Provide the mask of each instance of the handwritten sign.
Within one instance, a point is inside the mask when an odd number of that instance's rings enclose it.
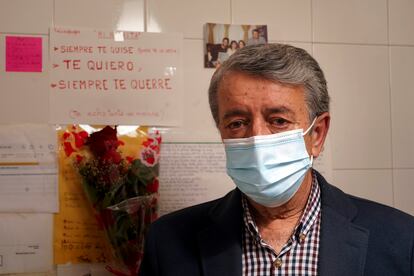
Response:
[[[173,34],[103,31],[83,29],[56,28],[50,30],[51,78],[50,89],[51,121],[55,123],[121,124],[146,125],[165,125],[172,126],[181,124],[182,104],[182,35]]]
[[[6,72],[42,72],[42,37],[32,37],[10,36],[6,36]]]

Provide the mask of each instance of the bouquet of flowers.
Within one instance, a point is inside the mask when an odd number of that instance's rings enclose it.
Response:
[[[142,258],[144,237],[151,222],[157,218],[158,198],[158,175],[159,167],[158,163],[160,152],[161,138],[158,132],[147,136],[142,143],[140,151],[134,156],[123,156],[120,149],[125,143],[117,138],[117,128],[107,126],[100,130],[90,134],[74,125],[71,130],[65,131],[62,138],[65,155],[74,159],[74,164],[81,177],[83,189],[93,208],[95,216],[99,224],[104,230],[112,247],[112,251],[116,261],[123,265],[114,267],[108,265],[107,269],[116,275],[136,275],[138,271]]]

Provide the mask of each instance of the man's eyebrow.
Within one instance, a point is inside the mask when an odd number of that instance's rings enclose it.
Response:
[[[228,110],[225,114],[224,113],[223,119],[227,119],[231,117],[238,116],[247,116],[251,114],[248,111],[240,109],[235,108],[235,109]]]
[[[279,107],[275,107],[265,108],[264,110],[266,114],[270,114],[277,113],[283,114],[294,115],[294,111],[289,108],[285,106],[277,106]]]
[[[294,115],[294,112],[289,108],[285,106],[277,106],[279,107],[275,107],[265,108],[264,110],[266,114],[273,114],[277,113],[281,114]],[[250,114],[251,113],[247,111],[242,109],[236,108],[229,110],[224,114],[222,119],[226,119],[237,116],[249,116]]]

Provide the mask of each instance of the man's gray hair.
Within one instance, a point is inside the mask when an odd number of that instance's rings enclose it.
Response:
[[[217,94],[224,76],[233,72],[240,72],[252,76],[284,84],[304,86],[305,92],[305,98],[307,105],[309,120],[313,120],[314,117],[329,111],[329,98],[326,81],[323,73],[317,61],[304,50],[290,45],[282,44],[263,44],[247,46],[238,50],[216,70],[211,80],[209,90],[209,101],[212,114],[217,126],[219,123],[218,96]]]

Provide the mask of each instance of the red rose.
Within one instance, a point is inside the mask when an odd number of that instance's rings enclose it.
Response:
[[[119,164],[121,162],[122,158],[119,152],[118,152],[114,150],[113,151],[109,151],[105,153],[106,154],[101,157],[102,161],[103,160],[115,163],[115,164]]]
[[[117,158],[117,155],[112,152],[116,152],[118,145],[117,133],[116,128],[111,128],[110,126],[106,126],[106,127],[99,131],[92,133],[87,141],[87,145],[88,145],[91,151],[96,157],[100,157],[107,156],[108,152],[110,153],[109,156],[113,156]]]

